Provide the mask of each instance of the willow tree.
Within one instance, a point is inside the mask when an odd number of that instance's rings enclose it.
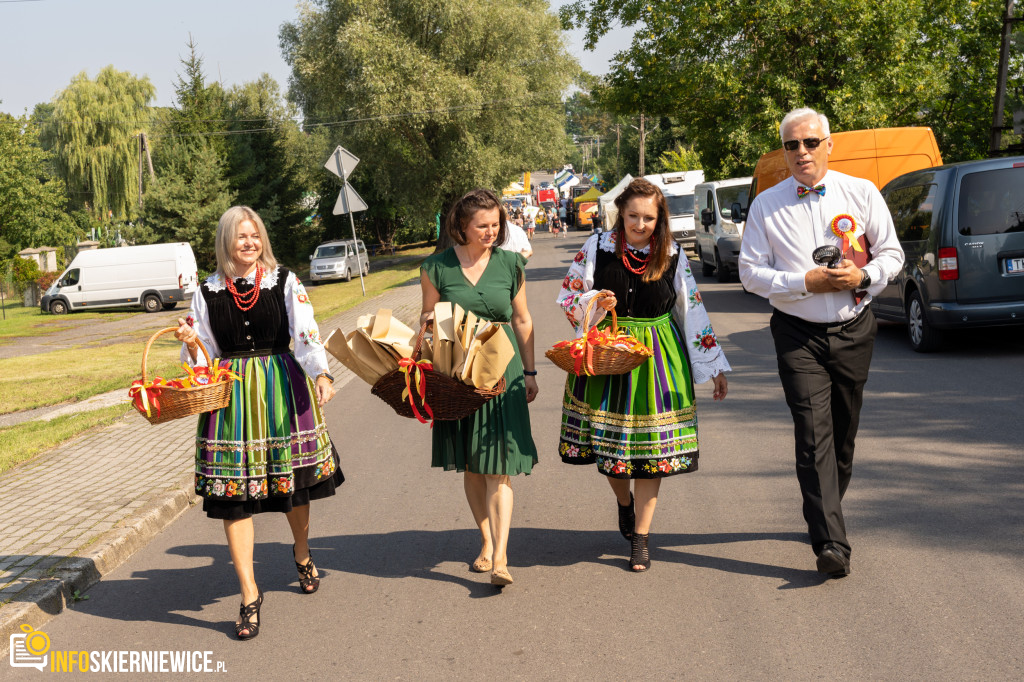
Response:
[[[155,94],[155,88],[146,77],[140,78],[107,65],[92,81],[84,71],[73,78],[69,86],[59,93],[53,103],[52,117],[46,124],[45,138],[53,145],[58,171],[66,182],[71,208],[87,208],[96,218],[103,219],[110,216],[121,220],[133,214],[138,203],[139,136],[150,119],[149,105]]]
[[[330,144],[342,144],[362,160],[352,179],[375,212],[388,212],[398,220],[412,220],[424,226],[433,225],[434,215],[456,196],[475,186],[500,188],[523,171],[564,159],[567,153],[562,95],[579,68],[565,48],[558,18],[550,11],[547,0],[413,0],[318,0],[303,4],[298,20],[282,29],[281,42],[292,69],[290,96],[302,107],[306,124],[330,125]],[[333,205],[335,193],[325,199]]]

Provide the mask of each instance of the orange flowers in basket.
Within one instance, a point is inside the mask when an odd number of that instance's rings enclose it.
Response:
[[[228,362],[224,361],[211,367],[199,366],[192,368],[182,362],[187,375],[181,378],[168,380],[158,376],[148,383],[144,383],[141,379],[133,382],[129,390],[129,395],[133,400],[133,404],[138,411],[148,417],[161,415],[161,395],[167,388],[178,389],[186,389],[210,385],[222,382],[241,380],[240,376],[231,370]]]

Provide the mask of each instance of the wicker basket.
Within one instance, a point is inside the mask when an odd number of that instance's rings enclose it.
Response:
[[[160,387],[159,400],[159,409],[151,409],[148,416],[143,408],[137,410],[153,425],[184,417],[220,409],[227,406],[231,393],[233,381],[227,380],[204,385],[185,388]],[[147,384],[147,361],[149,350],[156,339],[163,334],[175,332],[178,327],[168,327],[157,332],[147,341],[142,360],[142,385]],[[197,337],[197,342],[206,360],[207,366],[212,363],[207,349]]]
[[[557,346],[546,351],[545,355],[562,370],[578,376],[593,375],[615,375],[628,373],[641,365],[651,357],[651,352],[639,353],[631,350],[605,345],[593,345],[584,339],[582,356],[578,358],[572,355],[572,346],[568,344]],[[584,312],[583,329],[590,330],[591,312],[597,301],[608,297],[607,293],[599,293],[591,299]],[[612,319],[611,334],[618,334],[617,314],[613,308],[611,312]]]
[[[479,409],[488,401],[504,392],[506,384],[503,376],[492,389],[478,389],[434,369],[410,368],[411,375],[400,368],[383,375],[372,387],[371,392],[392,407],[399,416],[417,418],[422,424],[431,420],[450,421],[463,419]],[[413,350],[412,359],[419,362],[422,340],[429,323],[425,323],[421,328]],[[415,382],[416,372],[421,374],[425,386],[424,397],[420,398]],[[403,393],[407,388],[407,379],[412,387],[407,397],[403,399]]]

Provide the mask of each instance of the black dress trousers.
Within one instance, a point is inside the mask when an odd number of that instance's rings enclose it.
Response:
[[[803,499],[803,511],[815,555],[830,541],[849,557],[850,553],[841,504],[852,474],[855,436],[858,430],[863,391],[868,375],[877,328],[877,323],[870,309],[865,309],[857,318],[844,324],[828,325],[808,322],[777,310],[773,314],[770,325],[776,348],[781,383],[794,420],[796,469]]]

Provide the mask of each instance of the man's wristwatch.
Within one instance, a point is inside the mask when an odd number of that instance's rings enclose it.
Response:
[[[321,377],[326,377],[330,382],[332,385],[335,381],[334,376],[327,372],[322,372],[315,378],[319,379]]]
[[[859,290],[864,290],[871,285],[872,281],[870,274],[865,270],[862,269],[862,279],[858,287]]]

